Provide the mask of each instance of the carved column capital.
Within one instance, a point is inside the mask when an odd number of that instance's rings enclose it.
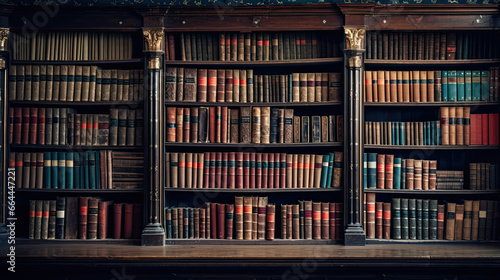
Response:
[[[10,29],[8,28],[0,28],[0,51],[6,51],[8,46],[8,38],[10,34]]]
[[[164,35],[163,37],[164,31],[162,27],[150,27],[148,28],[143,28],[143,35],[146,42],[145,47],[145,51],[158,52],[164,51],[162,47],[164,40],[163,41]]]
[[[366,31],[364,27],[344,27],[344,32],[346,36],[346,50],[363,50],[364,48],[364,39],[365,31]]]

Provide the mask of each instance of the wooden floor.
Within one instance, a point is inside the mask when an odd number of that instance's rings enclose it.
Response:
[[[28,245],[16,244],[16,252],[17,276],[30,277],[44,275],[50,275],[49,279],[135,279],[310,279],[387,279],[497,279],[500,272],[500,245],[496,243],[454,244],[380,244],[361,247],[348,247],[341,245],[299,245],[291,246],[269,245],[172,245],[161,247],[145,247],[136,245],[100,244],[81,244],[41,243]],[[2,251],[2,259],[7,255]]]

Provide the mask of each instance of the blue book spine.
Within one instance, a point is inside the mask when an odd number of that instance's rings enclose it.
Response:
[[[457,73],[457,101],[465,101],[465,75],[464,70],[458,70]]]
[[[457,100],[457,71],[453,70],[449,71],[448,72],[448,101],[452,102],[456,102]]]
[[[427,122],[421,122],[423,133],[423,143],[420,144],[422,145],[426,145],[427,134],[426,123]]]
[[[465,101],[472,101],[472,72],[470,71],[465,71],[464,74],[465,78],[464,79],[465,99]]]
[[[406,159],[402,159],[401,162],[401,189],[406,189]]]
[[[436,123],[436,145],[441,145],[441,133],[440,122],[438,121],[434,122]]]
[[[368,175],[367,173],[368,179],[368,188],[376,188],[377,180],[376,175],[377,177],[377,161],[376,163],[377,158],[377,154],[375,153],[368,153]]]
[[[52,160],[51,169],[52,180],[51,181],[52,185],[48,188],[59,188],[58,181],[59,181],[58,178],[58,153],[56,152],[51,152],[51,156]]]
[[[426,134],[427,138],[426,137],[427,142],[426,145],[431,145],[431,121],[427,121],[426,124],[427,136]]]
[[[89,177],[90,173],[89,172],[89,154],[90,152],[86,151],[88,152],[83,153],[84,155],[84,182],[85,189],[90,189],[90,184]]]
[[[96,168],[95,170],[96,164],[96,156],[95,151],[90,151],[89,154],[89,177],[90,189],[96,189]]]
[[[333,187],[332,186],[333,168],[334,164],[334,153],[330,153],[329,158],[328,171],[327,184],[327,188]]]
[[[399,122],[400,128],[399,134],[400,136],[400,142],[399,140],[400,145],[405,145],[405,137],[404,139],[405,133],[405,127],[404,129],[405,125],[404,122]]]
[[[442,100],[443,102],[448,101],[448,71],[442,71],[441,75],[442,91]]]
[[[326,184],[328,176],[328,169],[329,159],[329,155],[324,155],[323,158],[322,166],[321,179],[321,188],[326,188]]]
[[[489,101],[490,99],[490,90],[489,81],[490,71],[486,70],[482,70],[484,71],[481,71],[481,101]]]
[[[363,188],[366,189],[368,185],[367,179],[368,175],[368,158],[367,153],[364,153],[363,156]]]
[[[99,151],[95,151],[96,155],[96,161],[95,165],[96,173],[96,187],[97,189],[101,189],[101,184],[100,167],[100,153]]]
[[[394,172],[393,176],[394,176],[393,180],[394,184],[394,189],[400,189],[401,187],[401,158],[394,158],[393,169],[394,167]]]
[[[52,163],[51,156],[51,152],[44,152],[44,169],[43,167],[44,188],[51,188],[51,167]]]
[[[66,152],[58,152],[58,182],[59,180],[58,184],[60,189],[66,189]]]
[[[74,153],[72,152],[67,152],[66,155],[66,188],[69,189],[73,189],[74,187]]]
[[[78,152],[74,152],[74,188],[76,189],[80,189],[80,153]]]
[[[472,73],[472,101],[480,101],[481,99],[481,71],[477,70],[473,70]]]

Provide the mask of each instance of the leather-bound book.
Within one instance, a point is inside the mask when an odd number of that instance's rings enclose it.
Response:
[[[436,182],[437,178],[436,174],[437,170],[437,161],[435,160],[429,160],[429,172],[428,179],[429,189],[431,190],[435,190],[436,188]]]
[[[268,197],[258,197],[258,207],[257,228],[257,239],[265,239],[266,237],[266,207],[268,203]]]
[[[457,43],[457,33],[455,32],[449,32],[445,34],[446,50],[446,60],[454,60],[456,59]],[[441,56],[443,56],[442,53]]]
[[[269,144],[270,142],[271,121],[271,108],[269,107],[261,107],[260,110],[261,110],[260,115],[260,130],[261,128],[260,137],[261,137],[260,142],[255,142],[253,143],[258,143]],[[255,112],[255,108],[260,108],[258,107],[253,107],[254,112]],[[256,115],[253,116],[254,120],[255,120]]]
[[[183,87],[183,97],[182,101],[195,102],[197,97],[196,93],[197,89],[197,72],[198,72],[196,68],[185,68],[184,70],[184,74],[183,78],[184,82]],[[178,75],[178,80],[179,78],[179,73]],[[180,101],[179,99],[176,101]]]
[[[385,88],[385,71],[383,71],[379,70],[378,72],[377,70],[377,97],[375,98],[376,102],[386,102],[386,100],[385,95],[386,97]]]
[[[457,204],[456,207],[455,223],[454,240],[461,240],[463,239],[464,219],[464,209],[465,209],[464,205],[460,204]]]
[[[104,201],[98,200],[98,211],[97,232],[97,238],[100,239],[106,239],[107,237],[108,219],[109,221],[108,215],[109,201]]]
[[[429,190],[430,165],[430,161],[428,160],[422,160],[422,190]]]
[[[233,83],[233,102],[240,102],[240,84],[239,86],[240,80],[240,70],[236,69],[234,69],[233,71],[232,69],[233,75],[232,81]]]
[[[31,200],[30,203],[30,213],[34,212],[34,216],[32,213],[30,219],[31,224],[29,234],[30,239],[41,239],[42,231],[43,204],[44,200]],[[34,203],[34,208],[33,206]]]
[[[386,156],[382,154],[377,154],[377,188],[380,189],[384,189],[385,187],[385,160]]]
[[[464,137],[465,133],[464,128],[464,107],[456,107],[456,116],[455,120],[456,140],[456,145],[463,145],[465,144]]]
[[[378,239],[382,239],[383,237],[383,202],[376,202],[375,205],[375,237]]]
[[[112,69],[111,71],[111,75],[110,94],[110,98],[109,100],[113,101],[117,101],[118,99],[118,84],[119,76],[118,72],[122,72],[117,69]]]
[[[25,65],[24,68],[24,100],[31,101],[32,99],[32,65]]]
[[[89,197],[79,197],[78,200],[78,205],[79,212],[78,219],[79,223],[78,230],[78,238],[81,239],[87,239],[88,221],[88,205]]]
[[[109,145],[114,146],[118,145],[118,129],[119,109],[110,109],[109,120]],[[167,142],[175,142],[175,113],[176,107],[167,107]],[[79,115],[81,120],[81,115],[77,114],[75,118],[75,137],[77,133],[76,125],[78,122],[78,117]],[[79,141],[75,140],[75,144]]]
[[[480,200],[479,205],[479,212],[478,233],[478,240],[487,240],[487,234],[488,210],[488,202],[490,201],[484,200]]]
[[[165,71],[165,81],[166,85],[165,90],[165,101],[167,102],[176,101],[177,83],[177,71],[178,71],[176,67],[167,67]]]
[[[118,109],[118,145],[120,146],[124,146],[126,145],[127,137],[127,123],[128,125],[127,118],[127,109]],[[89,137],[88,139],[90,128],[89,130],[87,126],[87,144],[91,144],[89,142]],[[179,118],[179,111],[181,116],[182,117],[182,112],[180,112],[179,109],[182,110],[182,108],[177,108],[177,118]],[[179,134],[182,138],[182,129],[180,132],[178,131],[177,131],[176,135],[179,139]],[[87,123],[91,123],[91,118],[89,121],[89,116],[92,116],[88,114],[87,119]],[[179,123],[178,120],[176,124],[178,128]],[[181,119],[181,126],[182,124],[182,118]],[[180,137],[181,141],[177,142],[182,142],[182,140]]]
[[[394,155],[390,154],[386,155],[385,156],[385,178],[384,189],[393,189],[394,185],[393,179],[394,175],[393,169],[394,171]]]
[[[292,89],[291,87],[292,93],[292,102],[300,102],[300,88],[301,90],[300,81],[300,74],[298,73],[292,73]]]
[[[437,239],[441,240],[444,239],[444,235],[445,229],[444,231],[445,225],[445,206],[444,204],[440,204],[437,208]]]
[[[454,240],[455,234],[455,230],[456,210],[456,203],[453,203],[449,202],[447,203],[446,204],[446,240]]]
[[[307,73],[300,73],[298,74],[299,78],[299,92],[300,102],[308,102],[308,77]]]
[[[284,109],[284,143],[293,143],[293,126],[292,119],[293,121],[294,110],[292,109]]]
[[[307,102],[314,102],[316,98],[315,91],[315,73],[307,73]]]
[[[382,206],[383,210],[382,219],[382,238],[385,239],[390,239],[391,237],[391,203],[389,202],[384,202]]]
[[[343,152],[335,152],[334,155],[334,161],[333,176],[333,180],[332,187],[338,187],[336,188],[342,187],[342,182],[343,162]]]
[[[123,213],[124,203],[114,203],[113,206],[113,235],[112,235],[114,239],[119,239],[123,237],[122,228]]]
[[[28,136],[29,144],[37,144],[38,121],[38,108],[34,108],[32,107],[30,108],[29,109],[29,117]]]
[[[408,199],[408,239],[414,240],[417,239],[418,234],[417,231],[417,200],[413,198],[409,198],[411,199]]]
[[[330,203],[321,202],[321,239],[331,239],[330,234],[330,218],[331,220],[330,213]]]
[[[49,205],[48,222],[48,230],[47,239],[55,239],[56,233],[56,200],[49,200],[51,201],[47,201]]]
[[[241,107],[240,110],[240,143],[250,143],[252,140],[252,124],[251,120],[252,112],[252,108],[250,107]]]
[[[402,238],[401,233],[401,199],[399,198],[393,198],[391,203],[392,207],[392,238],[395,239],[400,239]]]
[[[409,222],[409,199],[405,198],[401,198],[400,210],[401,218],[401,239],[409,239],[409,229],[410,231]]]
[[[202,102],[206,102],[207,100],[208,77],[207,69],[198,69],[197,72],[197,97],[194,101]],[[185,77],[186,80],[189,77]],[[188,70],[192,70],[190,69],[185,69]],[[191,100],[187,100],[185,101],[189,101]],[[214,100],[215,101],[210,101],[212,102],[216,101]]]
[[[136,132],[135,124],[136,126],[136,110],[127,110],[127,118],[126,141],[126,145],[130,146],[134,146],[136,143],[135,138]],[[186,133],[186,127],[189,129],[189,108],[185,108],[184,117],[185,122],[187,118],[188,124],[184,123],[184,133]],[[102,121],[104,125],[106,115],[94,115],[100,118],[104,118]],[[188,135],[184,135],[184,141],[187,142],[189,141],[189,130],[188,131]],[[104,143],[107,141],[103,140],[97,140],[97,144],[101,146],[100,142]],[[95,139],[96,138],[100,139],[103,138],[98,136],[100,131],[99,129],[98,135],[93,134]],[[103,136],[107,135],[105,130],[101,132],[103,132]],[[101,120],[98,121],[98,126],[101,126]],[[185,116],[187,112],[187,117]]]
[[[98,198],[91,197],[89,198],[88,199],[88,203],[87,228],[88,232],[87,235],[87,239],[95,239],[97,238],[98,226],[98,202],[99,202]]]
[[[423,187],[422,180],[422,167],[423,160],[414,160],[414,189],[417,190],[422,190],[422,185]]]
[[[365,87],[365,91],[364,102],[373,102],[373,93],[372,86],[373,88],[372,77],[372,71],[365,71],[365,84],[364,82]]]
[[[449,145],[457,145],[457,123],[456,125],[457,116],[456,111],[457,113],[457,108],[455,107],[449,107]],[[443,143],[444,145],[444,140]]]
[[[31,100],[34,101],[39,101],[40,99],[40,66],[36,65],[33,65],[32,68],[31,87]]]
[[[471,232],[471,240],[478,240],[479,234],[479,229],[480,213],[480,201],[478,200],[474,200],[472,203],[472,213]]]
[[[366,193],[366,200],[367,198],[366,207],[366,238],[368,238],[372,239],[376,237],[376,200],[376,194],[374,193]]]
[[[252,210],[253,204],[252,206],[253,201],[252,197],[246,196],[244,197],[243,198],[243,239],[248,240],[252,239]]]
[[[225,72],[225,87],[224,85],[225,91],[225,102],[232,102],[234,101],[233,94],[234,83],[233,78],[233,69],[226,69]],[[218,75],[218,79],[220,79],[222,75]],[[217,99],[220,100],[220,98]]]
[[[42,207],[41,226],[41,234],[40,239],[48,239],[49,224],[50,206],[50,201],[48,200],[43,200],[42,203]]]
[[[268,240],[272,240],[274,239],[275,231],[275,205],[266,205],[266,239]]]
[[[14,129],[15,129],[15,133],[17,133],[22,137],[19,137],[16,135],[15,139],[20,139],[20,143],[18,144],[29,144],[30,136],[30,126],[31,112],[31,108],[25,107],[21,108],[19,108],[22,113],[21,114],[21,120],[22,120],[20,124],[15,125]],[[18,145],[17,141],[14,142]],[[18,115],[16,110],[16,116]],[[18,130],[15,128],[19,128],[19,130]]]
[[[311,201],[304,201],[304,211],[305,235],[305,239],[308,240],[313,239],[313,202]]]
[[[441,130],[441,145],[450,145],[450,107],[441,107],[440,110]]]
[[[252,143],[261,143],[261,107],[252,107]]]
[[[301,116],[293,116],[293,143],[300,143],[301,141]],[[282,110],[284,110],[283,108]]]
[[[462,234],[462,240],[471,240],[472,226],[473,201],[471,200],[465,200],[464,203],[463,229]],[[457,240],[459,240],[458,237]]]
[[[410,71],[403,71],[402,74],[403,93],[403,102],[411,102],[412,100],[411,95],[411,91],[410,87],[412,83],[410,80]]]
[[[233,239],[233,233],[234,213],[234,204],[225,204],[225,237],[227,239]],[[224,204],[219,204],[223,206],[224,206]],[[221,216],[217,217],[220,218],[220,217]],[[221,220],[224,221],[224,219]]]
[[[312,235],[313,239],[321,239],[321,202],[313,202],[312,205],[312,224],[313,222],[312,231]]]

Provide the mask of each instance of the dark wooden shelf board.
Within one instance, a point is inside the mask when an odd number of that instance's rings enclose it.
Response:
[[[480,244],[499,243],[499,241],[497,240],[486,241],[470,240],[421,240],[399,239],[368,239],[367,237],[366,242],[367,245],[384,244],[440,244],[444,245],[451,244],[460,244],[464,245],[469,244]]]
[[[428,107],[455,106],[496,106],[500,105],[500,102],[496,101],[469,101],[465,102],[461,101],[459,102],[365,102],[364,105],[366,107]]]
[[[418,190],[396,189],[389,190],[387,189],[364,189],[364,193],[370,193],[393,194],[400,194],[423,195],[483,195],[500,194],[500,190],[471,190],[467,189],[459,190]]]
[[[473,145],[469,146],[457,145],[449,145],[419,146],[397,145],[380,145],[364,144],[364,149],[389,149],[412,150],[497,150],[500,146],[486,145]]]
[[[255,61],[166,61],[166,67],[175,66],[190,67],[188,66],[196,67],[200,67],[204,66],[211,67],[232,67],[255,68],[261,68],[291,66],[304,66],[309,65],[314,66],[336,64],[343,64],[343,57],[336,57],[332,58],[325,58],[305,59],[283,60]]]
[[[478,59],[456,60],[395,60],[373,59],[365,59],[365,64],[368,66],[406,66],[410,65],[425,66],[436,66],[455,65],[478,66],[484,67],[484,66],[497,64],[500,63],[500,59]]]
[[[58,244],[62,245],[79,244],[85,245],[96,244],[104,244],[127,245],[140,245],[140,239],[115,239],[111,238],[101,239],[31,239],[24,237],[20,237],[15,239],[23,244],[30,245],[40,244],[43,245],[51,245]]]
[[[136,64],[138,65],[143,63],[143,58],[131,58],[133,59],[115,60],[76,60],[72,61],[56,60],[12,60],[10,64],[21,65],[25,64],[30,65],[90,65],[103,66],[110,65],[108,66],[115,65],[117,66],[122,65],[127,65]]]
[[[343,142],[333,142],[311,143],[278,143],[266,144],[244,143],[185,143],[171,142],[167,142],[164,144],[168,147],[215,147],[236,148],[240,147],[249,148],[268,147],[277,148],[283,148],[288,147],[286,148],[297,147],[338,147],[343,146]]]
[[[98,101],[90,102],[92,101],[87,102],[71,101],[9,101],[9,105],[20,106],[28,106],[32,107],[37,106],[65,106],[69,107],[90,106],[105,106],[109,107],[114,106],[118,107],[121,106],[129,106],[129,107],[142,105],[145,103],[142,101]]]
[[[284,239],[264,240],[247,240],[225,239],[166,239],[165,242],[166,245],[322,245],[337,244],[341,243],[341,240],[319,239],[308,240],[302,239],[290,239],[282,240]]]
[[[45,188],[39,189],[29,189],[17,188],[16,187],[15,192],[30,193],[69,193],[84,194],[88,193],[97,194],[114,194],[121,193],[119,194],[128,193],[143,193],[142,189],[125,190],[111,189],[43,189]]]
[[[205,192],[216,193],[225,193],[223,192],[232,193],[270,193],[293,192],[312,192],[310,193],[319,192],[339,192],[343,191],[343,188],[275,188],[267,189],[269,188],[251,189],[246,188],[242,189],[215,188],[165,188],[164,187],[165,192],[194,192],[201,193]]]
[[[251,103],[231,102],[179,102],[173,101],[175,102],[165,102],[165,106],[219,106],[238,107],[259,106],[282,107],[299,107],[320,106],[336,106],[343,105],[343,102],[255,102]]]
[[[92,146],[70,145],[48,145],[26,144],[10,144],[9,147],[16,149],[27,149],[50,150],[85,150],[83,151],[92,150],[125,150],[136,151],[143,150],[143,146]]]

